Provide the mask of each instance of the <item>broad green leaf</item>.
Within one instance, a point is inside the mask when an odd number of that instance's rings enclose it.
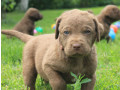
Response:
[[[90,79],[86,78],[82,80],[81,83],[81,84],[90,82],[92,80]]]
[[[77,80],[77,76],[73,73],[71,71],[71,75]]]

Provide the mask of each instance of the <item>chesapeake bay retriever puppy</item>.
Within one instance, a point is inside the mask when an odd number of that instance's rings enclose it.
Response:
[[[97,17],[98,20],[102,25],[103,23],[104,31],[101,31],[101,40],[104,39],[108,40],[106,41],[108,42],[110,38],[108,35],[109,34],[110,26],[112,23],[118,20],[120,20],[120,10],[117,6],[113,5],[107,5],[101,12]]]
[[[35,24],[33,24],[37,21],[42,19],[44,17],[38,12],[40,11],[34,8],[29,8],[22,19],[22,20],[17,23],[13,29],[17,31],[31,35],[35,34],[33,32],[33,31],[35,27]],[[10,37],[9,35],[8,37]]]
[[[84,79],[85,78],[90,78],[91,82],[84,84],[82,84],[82,90],[93,90],[96,79],[95,73],[97,65],[97,56],[95,48],[94,43],[97,39],[98,42],[100,39],[100,30],[103,29],[102,25],[99,23],[94,15],[86,11],[81,11],[76,9],[65,12],[61,16],[57,18],[56,25],[56,30],[55,34],[48,34],[37,36],[32,36],[28,35],[12,30],[11,31],[7,30],[3,30],[2,33],[4,34],[11,35],[15,36],[25,42],[26,44],[24,48],[23,55],[23,74],[25,85],[27,85],[32,90],[36,89],[35,88],[35,83],[37,75],[38,73],[45,81],[49,81],[50,84],[53,90],[66,90],[67,84],[74,83],[74,77],[71,76],[70,72],[72,72],[77,75],[85,75]]]

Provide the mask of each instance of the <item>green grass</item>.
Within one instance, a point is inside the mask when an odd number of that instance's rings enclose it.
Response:
[[[95,87],[95,90],[120,90],[120,29],[116,35],[116,38],[114,42],[110,42],[108,45],[105,40],[102,41],[98,43],[96,43],[97,52],[98,56],[98,66],[96,71],[97,79]],[[2,35],[1,38],[1,89],[4,90],[20,90],[25,88],[22,75],[22,52],[24,45],[24,43],[19,40],[15,38],[11,39],[7,39],[5,35]],[[38,33],[40,34],[49,33],[53,33],[55,29],[51,29],[51,25],[55,23],[55,19],[63,12],[68,9],[60,10],[48,10],[40,11],[42,15],[43,13],[44,18],[42,21],[36,22],[36,27],[40,26],[41,27],[43,28],[43,33]],[[24,16],[24,14],[23,12],[15,11],[16,12],[8,13],[7,15],[7,19],[6,23],[3,23],[2,21],[2,29],[12,29],[17,22]],[[50,85],[45,85],[40,78],[40,76],[38,76],[36,83],[36,89],[39,90],[51,90]],[[94,13],[97,14],[104,8],[102,7],[97,7],[93,8],[81,8],[81,10],[86,10],[90,9],[93,10]],[[71,86],[69,84],[68,86],[69,90],[73,90]]]

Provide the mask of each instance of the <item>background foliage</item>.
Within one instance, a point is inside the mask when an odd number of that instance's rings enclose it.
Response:
[[[29,5],[29,7],[35,7],[39,9],[54,9],[69,8],[73,8],[86,7],[101,6],[103,6],[109,4],[117,4],[115,5],[120,4],[120,1],[118,0],[30,0]]]
[[[109,4],[113,4],[118,5],[120,4],[120,1],[118,0],[29,0],[29,7],[34,7],[38,9],[59,9],[68,8],[72,8],[87,7],[102,6]],[[0,1],[2,2],[1,6],[7,9],[4,10],[11,11],[15,10],[16,6],[18,6],[21,0],[4,0]]]

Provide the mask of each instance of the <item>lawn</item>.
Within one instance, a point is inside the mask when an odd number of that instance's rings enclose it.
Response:
[[[97,78],[95,88],[95,90],[120,90],[120,31],[119,29],[117,35],[116,33],[116,38],[114,42],[110,41],[110,42],[108,45],[105,40],[102,41],[98,43],[96,43],[97,52],[98,56],[98,66],[96,72]],[[1,89],[4,90],[20,90],[25,88],[22,75],[22,52],[24,45],[24,43],[19,40],[15,38],[9,39],[7,39],[5,35],[1,35]],[[41,10],[40,12],[44,17],[44,19],[40,21],[36,22],[36,27],[40,27],[39,26],[43,28],[43,32],[41,33],[36,34],[36,35],[40,34],[53,33],[55,29],[51,29],[51,25],[55,23],[55,19],[63,12],[69,9],[63,9],[61,10]],[[12,29],[17,22],[24,16],[24,12],[15,11],[7,14],[7,18],[6,23],[1,22],[2,26],[1,29]],[[42,80],[39,75],[38,75],[36,83],[36,89],[39,90],[50,90],[50,86],[45,84],[44,83]],[[102,7],[97,7],[93,8],[81,8],[81,10],[89,10],[87,9],[93,10],[94,13],[97,14],[104,8]],[[68,86],[69,90],[73,90],[71,86],[69,84]],[[120,6],[119,7],[120,9]]]

